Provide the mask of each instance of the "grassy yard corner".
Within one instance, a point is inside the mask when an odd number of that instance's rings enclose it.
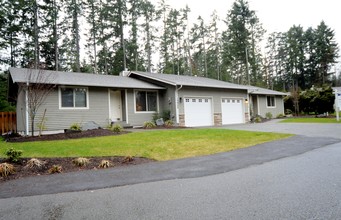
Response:
[[[23,150],[23,157],[85,157],[108,156],[136,156],[154,159],[161,161],[207,155],[234,150],[289,137],[293,135],[287,134],[256,132],[230,130],[224,129],[179,129],[175,130],[160,130],[144,132],[135,132],[124,135],[77,139],[58,141],[27,142],[23,143],[14,143],[0,142],[0,152],[2,157],[4,151],[12,147],[18,150]]]

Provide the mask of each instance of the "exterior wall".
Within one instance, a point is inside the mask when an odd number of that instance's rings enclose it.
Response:
[[[130,125],[135,126],[142,126],[144,122],[149,121],[151,121],[155,112],[136,112],[135,99],[135,91],[137,90],[130,89],[127,90],[127,113],[128,115],[127,120]],[[164,111],[163,110],[163,101],[160,101],[164,95],[163,93],[159,91],[158,94],[158,112]],[[138,89],[140,91],[147,91],[142,89],[141,89],[142,90]]]
[[[108,89],[102,88],[88,87],[88,109],[60,109],[59,104],[60,100],[58,88],[51,92],[46,98],[43,104],[39,108],[35,120],[35,130],[38,131],[39,130],[37,125],[41,122],[43,115],[44,110],[46,109],[45,122],[45,128],[42,130],[47,131],[62,130],[70,127],[74,123],[83,123],[89,121],[93,121],[103,127],[107,126],[109,122]],[[25,93],[21,92],[18,97],[17,108],[17,112],[19,116],[17,120],[18,127],[18,131],[24,131],[26,122],[25,117]],[[29,117],[29,128],[31,131],[31,121]]]
[[[258,110],[259,110],[258,114],[263,117],[266,117],[266,113],[270,112],[274,118],[279,114],[284,114],[284,105],[283,98],[280,96],[275,96],[275,107],[267,107],[267,100],[266,95],[258,95],[257,98],[258,96],[257,102],[258,100]]]
[[[179,103],[179,116],[184,115],[184,98],[189,97],[207,97],[212,99],[213,109],[213,113],[212,117],[214,124],[218,126],[222,124],[221,120],[222,120],[221,116],[222,114],[221,99],[229,97],[234,98],[240,98],[244,100],[247,98],[247,94],[246,90],[223,89],[205,88],[185,87],[179,90],[179,98],[183,98],[181,103]],[[245,113],[248,113],[248,105],[244,105],[244,111],[243,109],[245,116],[245,122],[249,121],[248,114],[245,114]],[[184,121],[180,121],[180,125],[184,125]]]
[[[19,133],[23,133],[25,131],[26,127],[25,117],[26,113],[25,98],[25,93],[21,87],[19,87],[19,91],[17,99],[16,111],[17,115],[17,130]]]

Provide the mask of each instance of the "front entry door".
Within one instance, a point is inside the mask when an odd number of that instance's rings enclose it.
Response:
[[[121,95],[121,91],[117,90],[118,91],[110,91],[110,96],[111,114],[111,120],[114,121],[122,121],[122,104]]]

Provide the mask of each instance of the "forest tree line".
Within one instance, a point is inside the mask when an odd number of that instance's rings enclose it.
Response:
[[[189,21],[190,8],[186,6],[180,9],[171,8],[165,0],[160,0],[156,5],[147,0],[0,0],[0,67],[24,67],[63,71],[69,71],[116,75],[125,69],[183,75],[197,75],[242,84],[247,84],[285,91],[298,87],[304,89],[325,84],[341,85],[341,77],[337,79],[333,69],[338,57],[339,50],[334,31],[323,21],[315,27],[304,29],[300,26],[294,25],[285,33],[270,33],[268,39],[263,39],[266,32],[255,11],[251,9],[246,0],[236,0],[223,18],[218,17],[217,12],[213,12],[209,21],[205,21],[200,15],[194,22]],[[263,40],[267,41],[264,53],[261,47]]]

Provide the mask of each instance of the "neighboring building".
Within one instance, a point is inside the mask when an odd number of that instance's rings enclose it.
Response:
[[[248,122],[250,118],[249,109],[249,99],[253,104],[253,112],[263,116],[266,112],[270,112],[275,116],[280,113],[284,113],[282,96],[285,94],[256,87],[249,87],[202,77],[149,73],[133,71],[124,73],[120,76],[90,74],[16,68],[10,68],[10,85],[13,95],[17,97],[17,123],[18,131],[25,131],[27,122],[25,89],[27,82],[32,83],[39,81],[38,83],[55,84],[56,88],[50,93],[37,113],[36,123],[40,121],[43,113],[46,108],[46,130],[60,130],[69,128],[71,124],[92,121],[104,127],[113,122],[117,122],[134,126],[142,126],[145,121],[150,121],[156,112],[170,111],[172,120],[177,124],[183,126],[207,126],[231,124]],[[254,107],[257,102],[257,108]]]

